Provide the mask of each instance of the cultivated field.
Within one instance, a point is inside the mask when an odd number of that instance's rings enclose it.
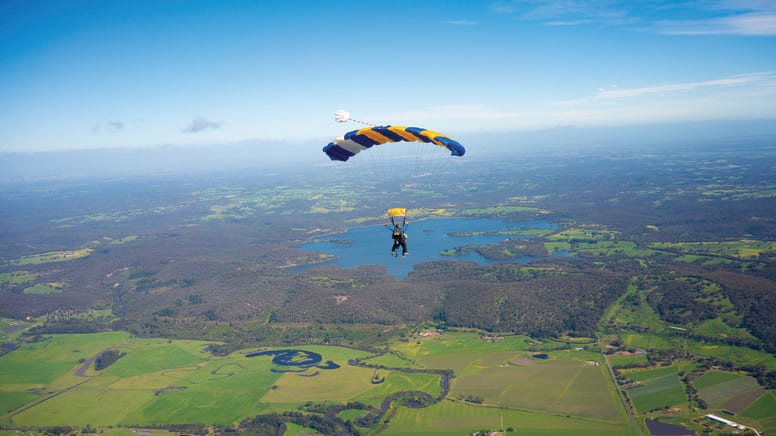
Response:
[[[347,360],[367,356],[366,352],[334,347],[306,347],[305,350],[316,352],[340,366],[335,369],[306,368],[297,372],[272,372],[281,368],[274,364],[271,356],[249,358],[243,353],[235,353],[225,357],[214,357],[202,350],[207,342],[133,338],[124,332],[83,335],[55,335],[43,342],[33,343],[0,358],[0,403],[3,407],[1,424],[21,426],[102,426],[188,423],[227,424],[268,411],[291,410],[308,401],[369,401],[378,403],[388,394],[407,389],[428,389],[432,395],[439,393],[439,377],[426,374],[411,375],[386,372],[384,384],[371,384],[372,370],[347,365]],[[124,352],[125,356],[103,371],[95,371],[92,365],[81,376],[76,373],[88,359],[109,347]]]
[[[442,393],[439,374],[390,370],[391,363],[402,369],[413,359],[415,369],[453,369],[457,372],[446,400],[425,408],[394,407],[387,434],[426,430],[443,434],[453,429],[469,431],[507,427],[548,431],[582,430],[605,434],[627,434],[629,425],[596,353],[581,351],[530,351],[529,348],[557,348],[558,344],[535,344],[526,338],[513,336],[483,340],[479,333],[467,332],[420,336],[414,341],[395,343],[394,353],[365,361],[387,369],[350,366],[347,361],[370,356],[367,352],[331,346],[304,346],[292,350],[290,364],[281,364],[271,355],[248,357],[249,349],[218,358],[203,351],[208,342],[135,338],[124,332],[78,335],[52,335],[0,357],[0,424],[8,426],[73,426],[78,427],[139,426],[183,423],[232,424],[259,414],[296,410],[306,403],[343,403],[355,401],[378,407],[387,396],[403,391],[422,391],[436,398]],[[95,370],[91,358],[109,348],[126,354],[104,370]],[[342,412],[341,418],[356,421],[364,412],[353,410]],[[318,353],[323,359],[311,366],[306,356]],[[374,374],[384,381],[372,384]],[[465,401],[478,396],[482,402]],[[364,428],[366,434],[376,429]]]
[[[425,409],[401,409],[392,420],[389,434],[416,431],[444,434],[452,428],[460,428],[475,431],[485,428],[496,429],[509,427],[549,432],[574,429],[584,432],[621,434],[629,432],[624,412],[598,353],[566,350],[539,351],[543,348],[554,349],[558,344],[538,344],[525,337],[508,336],[483,338],[480,334],[463,332],[428,336],[415,343],[396,345],[405,355],[412,356],[420,367],[440,369],[450,368],[455,370],[456,376],[453,380],[448,400]]]
[[[587,434],[606,435],[628,435],[637,434],[629,427],[625,419],[615,422],[610,422],[570,415],[541,413],[498,407],[470,405],[454,401],[446,400],[423,409],[400,408],[391,420],[391,424],[383,434],[388,435],[404,434],[408,435],[415,434],[433,435],[468,434],[475,431],[494,429],[514,430],[515,434],[544,434],[583,435]]]

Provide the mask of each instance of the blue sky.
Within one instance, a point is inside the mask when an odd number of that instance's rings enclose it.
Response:
[[[501,132],[547,129],[559,126],[600,127],[683,121],[776,119],[776,0],[665,1],[651,0],[405,1],[334,1],[64,0],[60,1],[0,0],[0,152],[13,152],[200,144],[264,143],[281,139],[322,144],[355,126],[334,123],[334,110],[345,108],[356,118],[376,124],[414,125],[440,131],[458,138]]]

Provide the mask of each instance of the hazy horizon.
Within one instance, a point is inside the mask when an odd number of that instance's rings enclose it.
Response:
[[[317,167],[358,164],[358,157],[347,163],[330,161],[321,149],[327,142],[322,141],[270,142],[248,141],[230,144],[174,145],[53,151],[0,152],[0,182],[7,183],[64,178],[196,174],[254,168],[269,171],[285,168],[306,167]],[[555,152],[609,153],[628,148],[632,149],[655,150],[670,148],[771,147],[776,146],[776,123],[770,120],[760,121],[671,123],[600,128],[582,128],[571,126],[561,126],[542,130],[486,133],[459,138],[467,148],[466,159],[490,159],[499,154],[537,154]]]

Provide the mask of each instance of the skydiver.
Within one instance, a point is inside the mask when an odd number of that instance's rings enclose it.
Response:
[[[392,235],[393,245],[391,249],[391,254],[395,257],[399,256],[396,250],[400,247],[402,248],[402,256],[405,257],[408,253],[406,242],[407,236],[404,231],[409,223],[405,221],[403,229],[400,224],[395,224],[392,229],[388,227],[388,224],[385,224],[386,228],[392,231]]]

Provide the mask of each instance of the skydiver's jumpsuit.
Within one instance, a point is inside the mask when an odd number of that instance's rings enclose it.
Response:
[[[392,230],[392,234],[393,244],[391,251],[394,256],[397,256],[396,250],[400,247],[402,248],[402,256],[404,256],[408,253],[404,231],[400,225],[396,224]],[[406,223],[405,226],[406,229]]]

